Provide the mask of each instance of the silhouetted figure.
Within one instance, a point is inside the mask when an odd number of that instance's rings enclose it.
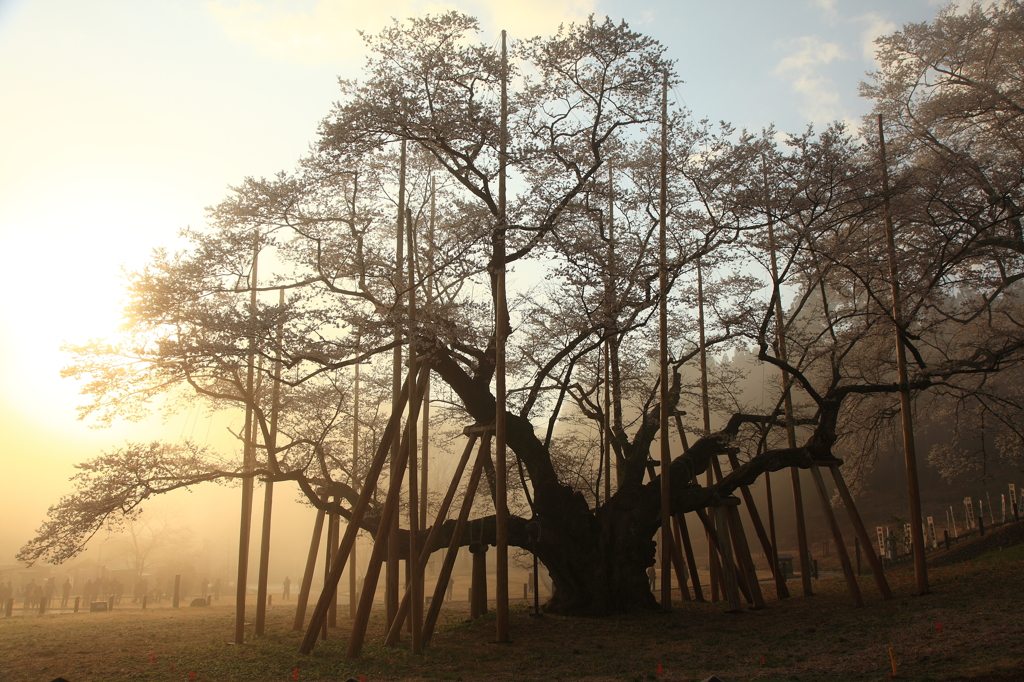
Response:
[[[647,571],[647,574],[649,579],[650,587],[649,589],[654,592],[656,586],[657,580],[657,572],[654,566],[650,566]]]
[[[221,592],[221,581],[219,577],[215,582],[213,588],[213,594],[215,600],[219,600]]]
[[[286,576],[283,582],[283,589],[282,598],[286,600],[290,599],[290,587],[291,583],[290,578]]]
[[[68,602],[70,597],[72,586],[70,579],[68,577],[62,586],[61,603],[61,608],[66,608]]]

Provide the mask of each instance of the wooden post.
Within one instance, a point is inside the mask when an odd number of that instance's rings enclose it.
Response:
[[[387,537],[380,537],[380,533],[390,535],[394,526],[393,521],[398,515],[401,489],[411,450],[410,445],[410,431],[406,428],[399,449],[399,458],[396,463],[396,476],[391,479],[381,516],[378,536],[375,540],[364,582],[356,617],[353,623],[346,656],[351,659],[359,657],[364,639],[382,563],[390,545]],[[418,408],[422,398],[422,391],[414,391],[410,388],[409,412],[408,421],[415,422],[418,415]],[[341,574],[341,566],[336,569],[332,568],[331,583],[334,588]],[[418,382],[410,373],[408,383],[412,386],[422,386],[422,376]],[[343,545],[343,551],[339,550],[338,555],[347,555],[349,549]],[[391,624],[397,617],[398,607],[396,602],[395,614],[396,618],[391,618]],[[364,488],[364,493],[369,487],[368,483]]]
[[[892,599],[893,595],[887,582],[881,562],[875,552],[873,540],[868,534],[840,470],[838,465],[834,464],[829,467],[841,498],[850,518],[872,571],[876,584],[884,600]]]
[[[726,508],[726,513],[729,520],[729,530],[737,560],[737,566],[745,577],[749,592],[752,605],[754,609],[765,609],[765,604],[758,580],[746,537],[737,506],[731,505]]]
[[[898,380],[900,388],[901,419],[907,479],[911,532],[917,589],[921,595],[930,593],[925,557],[917,463],[913,423],[903,331],[902,306],[900,298],[893,225],[890,214],[888,172],[882,115],[878,114],[880,157],[882,168],[883,213],[890,282]]]
[[[508,334],[506,283],[505,245],[507,224],[507,210],[506,177],[508,130],[508,113],[507,90],[508,78],[507,33],[503,30],[501,36],[501,115],[499,149],[499,188],[498,225],[494,247],[494,267],[496,271],[495,310],[495,389],[496,397],[495,432],[495,456],[496,596],[496,642],[509,642],[508,595],[507,492],[506,435],[506,338]]]
[[[410,388],[411,380],[407,380],[400,393],[397,403],[397,409],[392,412],[365,477],[363,486],[358,499],[351,512],[348,525],[340,547],[332,564],[331,573],[327,591],[321,595],[299,649],[300,653],[309,654],[316,640],[316,634],[327,614],[329,600],[336,589],[352,546],[355,542],[360,525],[368,508],[393,440],[399,431],[402,415],[406,402],[410,400]],[[370,601],[371,605],[378,575],[375,575],[373,585],[370,591]],[[413,404],[422,396],[415,395],[411,397]],[[360,601],[361,605],[366,592],[365,587]]]
[[[824,482],[817,464],[812,462],[811,467],[811,472],[817,488],[823,511],[827,521],[834,541],[837,547],[837,551],[848,589],[856,607],[864,606],[865,604],[855,575],[849,557],[841,531],[834,513],[832,509]]]
[[[717,545],[721,552],[726,596],[729,604],[729,612],[736,613],[743,612],[738,590],[736,570],[732,560],[728,526],[728,519],[724,506],[719,505],[714,507],[714,511],[717,523]]]
[[[781,573],[778,569],[778,561],[773,559],[777,554],[774,543],[770,540],[766,534],[751,493],[747,486],[740,486],[740,491],[761,546],[770,565],[772,574],[775,579],[778,598],[787,598],[789,595],[784,576],[780,578]],[[729,451],[728,456],[733,471],[739,468],[739,462],[735,454]]]
[[[324,589],[328,590],[327,583],[331,569],[331,565],[338,545],[340,520],[338,514],[332,513],[328,513],[327,518],[327,540],[325,554],[326,561],[324,579],[325,580]],[[337,627],[337,591],[335,591],[329,602],[328,615],[326,622],[327,627]],[[338,504],[340,500],[339,496],[334,496],[334,503]],[[326,640],[326,627],[323,631]]]
[[[705,601],[702,588],[697,571],[696,563],[686,521],[684,514],[676,514],[676,520],[677,526],[681,536],[686,555],[687,564],[694,593],[694,600],[701,602]]]
[[[243,429],[243,471],[248,472],[255,467],[253,408],[256,398],[254,387],[254,359],[256,343],[256,304],[258,280],[258,260],[260,239],[258,229],[254,235],[252,267],[249,284],[250,290],[250,316],[246,387],[246,408]],[[250,536],[253,490],[253,478],[245,477],[242,482],[242,495],[237,574],[235,631],[234,640],[236,644],[244,644],[244,629]]]
[[[470,619],[477,619],[488,612],[487,586],[486,555],[489,546],[483,542],[477,542],[469,545],[469,550],[472,556],[471,590]]]
[[[608,165],[608,184],[607,231],[604,296],[605,337],[601,345],[604,383],[603,389],[604,409],[602,420],[602,460],[605,473],[605,499],[607,503],[611,496],[611,455],[612,445],[611,414],[612,410],[611,399],[611,384],[609,335],[614,327],[613,323],[615,272],[612,262],[614,257],[614,179],[612,166],[609,160]]]
[[[660,421],[659,431],[661,471],[660,483],[661,511],[661,612],[671,612],[671,567],[672,547],[671,510],[671,477],[669,472],[671,460],[669,437],[669,417],[667,317],[667,195],[667,100],[668,76],[667,71],[663,74],[662,101],[660,186],[659,211],[659,321]]]
[[[407,142],[402,140],[400,150],[398,216],[396,227],[396,295],[395,308],[399,307],[405,286],[404,277],[404,234],[406,215],[406,180]],[[387,535],[389,540],[385,581],[385,602],[386,622],[389,628],[397,613],[399,586],[399,557],[400,553],[398,527],[399,516],[395,515]],[[392,380],[393,394],[397,394],[402,372],[402,333],[400,325],[396,323],[394,333],[395,348],[393,352],[393,373]],[[397,476],[396,463],[399,458],[399,438],[392,442],[390,473],[392,477]],[[392,411],[397,409],[393,399]]]
[[[302,580],[298,596],[295,616],[293,624],[293,630],[302,630],[316,563],[316,559],[320,545],[325,517],[325,510],[318,509],[315,521]]]
[[[724,577],[725,556],[719,542],[720,534],[726,531],[718,524],[713,523],[715,514],[708,515],[704,510],[698,508],[695,512],[705,528],[711,541],[711,551],[717,555],[721,573],[719,582],[722,587],[721,592],[723,598],[727,598]],[[737,586],[749,603],[753,603],[744,578],[737,573],[731,552],[727,557],[732,566],[733,574],[737,576]]]
[[[464,433],[470,437],[454,473],[447,492],[442,502],[422,550],[418,555],[418,561],[421,573],[426,565],[431,553],[431,549],[439,536],[467,464],[473,448],[479,436],[478,432],[467,429]],[[411,589],[407,588],[400,605],[397,617],[386,637],[385,646],[392,646],[397,642],[401,627],[410,610],[412,598]],[[490,427],[486,427],[486,432],[490,431]]]
[[[677,583],[681,594],[682,601],[691,601],[686,579],[686,567],[681,548],[682,544],[677,521],[675,524],[671,518],[670,523],[673,527],[673,539],[671,547],[672,555],[672,564],[676,574]]]
[[[354,370],[353,415],[352,460],[352,485],[355,490],[359,490],[358,479],[358,460],[360,431],[359,426],[360,363],[356,363]],[[357,584],[357,543],[353,542],[348,562],[349,570],[349,619],[354,619],[356,614]]]
[[[255,629],[255,635],[260,636],[264,635],[265,627],[268,572],[269,566],[269,555],[273,494],[273,481],[269,479],[265,481],[265,494],[263,512],[261,540],[261,546],[257,592],[257,603]]]
[[[423,634],[424,647],[428,647],[437,620],[451,574],[466,527],[480,479],[484,460],[489,456],[490,438],[490,432],[485,432],[481,438],[480,448],[469,479],[458,518],[447,549],[438,578],[431,603],[425,618]]]
[[[265,495],[263,511],[257,595],[257,610],[255,626],[255,634],[262,637],[265,632],[267,601],[273,497],[273,480],[268,477],[265,481]],[[266,439],[268,469],[276,470],[276,446],[280,391],[281,363],[281,348],[283,340],[283,322],[278,325],[276,339],[276,357],[273,377],[270,427]],[[279,308],[283,309],[285,296],[283,286],[279,291]]]
[[[361,363],[356,362],[354,368],[353,405],[352,460],[352,486],[354,490],[359,491],[359,459],[360,437],[360,367]],[[349,573],[349,618],[354,620],[356,613],[356,605],[358,584],[357,579],[358,566],[357,559],[357,541],[353,541],[348,561]],[[358,176],[354,174],[352,178],[353,185],[350,218],[354,227],[356,223],[358,188]],[[356,349],[360,348],[361,336],[357,334],[356,341]]]
[[[418,451],[417,436],[417,422],[411,411],[407,424],[409,455],[409,496],[408,500],[409,536],[409,550],[407,562],[409,589],[412,601],[410,625],[412,653],[417,654],[422,653],[423,582],[423,571],[417,559],[419,553],[418,546],[420,527],[420,504]],[[410,330],[414,329],[417,315],[416,308],[416,289],[414,237],[414,226],[410,211],[407,216],[407,233],[409,287],[408,310]],[[418,361],[415,340],[415,333],[411,331],[409,345],[409,370],[411,376],[416,376],[418,369]],[[430,369],[425,365],[426,374]],[[394,621],[398,620],[398,610]],[[422,403],[416,408],[422,408]]]

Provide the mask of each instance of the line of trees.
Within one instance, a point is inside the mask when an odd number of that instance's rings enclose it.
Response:
[[[298,483],[312,505],[346,516],[359,488],[359,461],[367,461],[388,408],[393,349],[412,345],[432,372],[433,419],[451,425],[494,421],[494,299],[501,62],[494,46],[474,41],[478,22],[455,12],[398,23],[369,38],[364,81],[345,83],[310,155],[292,172],[245,182],[211,212],[208,227],[185,233],[191,246],[175,254],[161,251],[131,280],[127,327],[119,337],[74,348],[67,375],[85,380],[83,416],[108,420],[183,401],[252,408],[261,443],[256,470],[192,444],[131,444],[83,465],[76,494],[59,502],[20,559],[61,561],[75,555],[101,524],[134,511],[153,494],[212,480],[250,476]],[[946,8],[930,23],[910,25],[878,40],[880,68],[862,88],[883,118],[889,150],[890,192],[883,194],[875,119],[861,134],[838,125],[789,136],[710,125],[675,107],[670,116],[668,183],[670,398],[675,409],[701,414],[701,392],[680,371],[706,351],[752,347],[759,361],[790,376],[803,442],[787,446],[780,386],[770,380],[771,407],[757,412],[729,400],[727,380],[711,388],[724,427],[708,432],[701,420],[687,422],[697,440],[670,466],[672,513],[697,510],[772,471],[833,459],[837,451],[865,454],[896,409],[894,325],[882,224],[883,199],[888,199],[899,252],[900,330],[911,359],[909,389],[938,397],[958,415],[984,413],[1006,453],[1022,456],[1020,363],[1024,356],[1020,286],[1024,240],[1020,217],[1024,171],[1024,8],[1009,0],[960,12]],[[509,269],[508,352],[509,543],[538,553],[556,584],[549,610],[599,615],[655,605],[644,570],[654,562],[654,535],[661,523],[659,478],[648,473],[649,448],[660,435],[655,332],[658,292],[657,239],[662,73],[678,81],[661,45],[624,25],[595,19],[513,45],[510,81],[508,215],[504,264]],[[250,350],[255,347],[264,386],[280,363],[280,409],[272,409],[270,391],[249,391],[245,379]],[[351,456],[353,368],[363,366],[361,455]],[[700,487],[693,478],[726,453],[740,456],[740,466],[718,483]],[[410,246],[397,262],[395,238],[400,183]],[[414,313],[403,302],[410,286],[421,293]],[[476,526],[493,543],[493,516]],[[612,450],[609,466],[596,456],[605,440]],[[374,534],[379,512],[362,522]],[[261,278],[251,277],[257,253]]]

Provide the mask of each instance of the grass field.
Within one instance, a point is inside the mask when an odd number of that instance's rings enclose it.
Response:
[[[722,604],[679,603],[672,614],[644,613],[601,619],[530,617],[525,607],[515,607],[511,615],[512,643],[494,645],[494,613],[470,623],[463,608],[444,610],[430,650],[416,657],[402,647],[383,648],[381,620],[373,621],[361,661],[344,659],[348,622],[339,615],[339,627],[307,657],[297,653],[300,634],[289,629],[294,606],[276,604],[270,611],[267,635],[240,646],[232,645],[233,607],[131,610],[102,613],[22,615],[0,620],[0,682],[49,681],[62,676],[71,682],[144,680],[185,682],[194,676],[196,681],[249,682],[293,679],[297,668],[300,680],[422,680],[701,680],[713,674],[724,680],[886,680],[891,673],[888,648],[895,648],[899,680],[960,680],[1004,682],[1024,680],[1024,544],[930,571],[933,594],[915,597],[912,568],[901,568],[889,579],[897,598],[883,603],[867,574],[860,579],[869,606],[854,610],[840,577],[815,581],[816,597],[770,602],[767,609],[727,615]]]

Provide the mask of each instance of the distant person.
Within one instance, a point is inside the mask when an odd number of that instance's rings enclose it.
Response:
[[[290,599],[290,589],[291,583],[290,579],[287,575],[283,582],[283,586],[282,599],[286,600]]]
[[[447,601],[451,602],[453,597],[454,583],[454,579],[450,578],[448,583],[447,592],[447,598],[446,596]]]
[[[214,599],[219,601],[221,593],[221,581],[219,577],[214,583],[213,590]]]
[[[72,586],[70,579],[68,577],[62,586],[61,599],[61,608],[66,608],[71,594]]]
[[[657,571],[653,565],[648,568],[647,573],[649,579],[650,589],[653,593],[656,587],[657,579]]]
[[[87,610],[94,598],[95,591],[95,587],[91,579],[85,583],[83,590],[83,597]]]
[[[24,594],[24,599],[23,608],[27,609],[35,607],[34,606],[35,591],[37,587],[34,577],[25,589]]]

